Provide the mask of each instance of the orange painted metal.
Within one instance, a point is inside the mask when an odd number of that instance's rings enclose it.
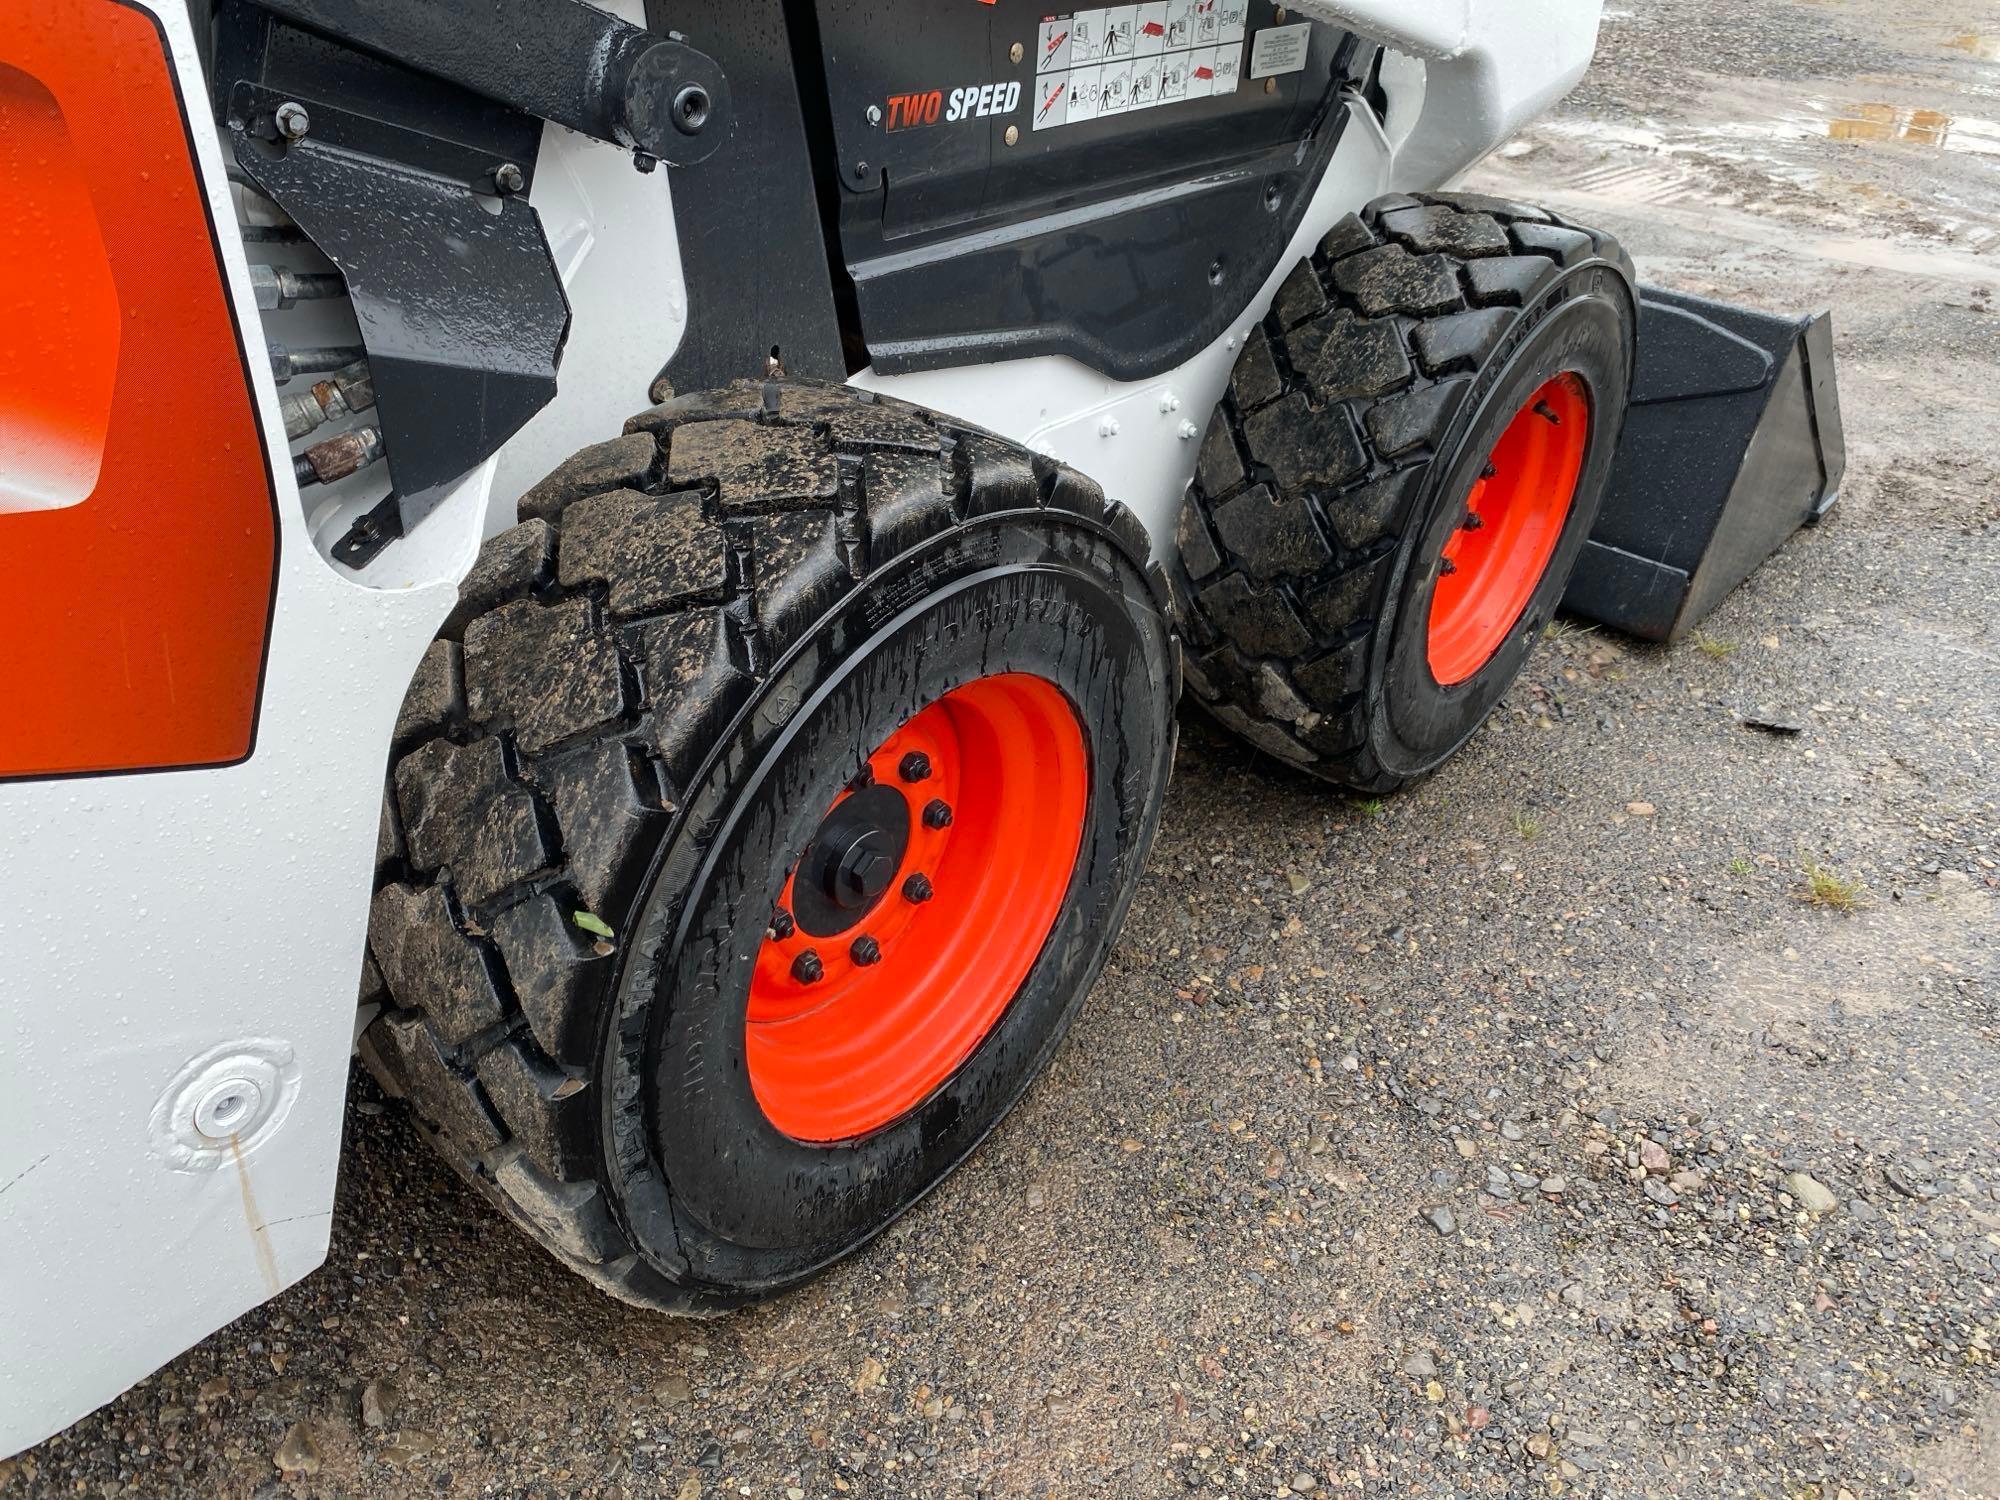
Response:
[[[1082,837],[1089,783],[1088,757],[1077,716],[1060,690],[1039,677],[1011,672],[975,680],[924,708],[868,758],[878,785],[898,787],[910,803],[910,839],[887,896],[859,924],[836,939],[766,935],[751,981],[746,1026],[747,1071],[758,1102],[776,1129],[801,1141],[830,1142],[857,1138],[893,1122],[921,1103],[954,1073],[998,1023],[1044,946],[1068,891]],[[919,783],[901,782],[897,768],[912,751],[927,757],[932,773]],[[793,963],[809,948],[820,959],[824,973],[810,984],[794,976]],[[863,933],[874,939],[881,957],[867,966],[853,961],[849,946]],[[951,807],[949,826],[928,828],[921,814],[935,800]],[[929,900],[910,901],[903,888],[913,873],[930,881]],[[788,878],[779,904],[790,911],[793,882]]]
[[[1442,568],[1431,599],[1427,647],[1430,670],[1438,683],[1448,687],[1470,680],[1489,662],[1515,627],[1548,568],[1572,506],[1587,447],[1591,410],[1589,391],[1575,374],[1562,374],[1543,385],[1517,413],[1490,454],[1487,471],[1474,482],[1466,501],[1466,515],[1442,549]]]
[[[0,194],[9,222],[0,236],[0,646],[0,778],[223,764],[246,758],[252,747],[277,566],[277,516],[269,468],[211,222],[163,35],[150,15],[114,0],[40,0],[0,7]]]

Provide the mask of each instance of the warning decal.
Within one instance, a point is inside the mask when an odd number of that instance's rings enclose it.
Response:
[[[1153,0],[1043,19],[1039,29],[1033,129],[1080,123],[1158,105],[1236,92],[1240,75],[1249,0]]]

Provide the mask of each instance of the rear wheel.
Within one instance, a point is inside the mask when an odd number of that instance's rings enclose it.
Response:
[[[721,1306],[792,1284],[867,1240],[934,1184],[994,1126],[1044,1064],[1106,956],[1156,825],[1171,753],[1174,671],[1162,576],[1146,574],[1143,530],[1087,480],[984,434],[845,389],[784,385],[676,399],[632,420],[626,436],[581,455],[522,502],[529,520],[489,543],[403,711],[370,944],[388,1007],[364,1037],[363,1055],[473,1181],[567,1263],[629,1301],[682,1310]]]
[[[1337,225],[1281,286],[1269,316],[1247,343],[1208,434],[1181,522],[1178,589],[1193,695],[1246,740],[1312,773],[1362,791],[1386,792],[1438,766],[1478,728],[1515,678],[1560,597],[1602,502],[1630,388],[1636,307],[1629,262],[1613,240],[1533,208],[1467,195],[1386,198]]]

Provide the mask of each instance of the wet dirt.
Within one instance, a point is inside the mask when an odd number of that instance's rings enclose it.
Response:
[[[1619,232],[1648,280],[1786,312],[1833,308],[1851,468],[1834,518],[1793,541],[1686,644],[1663,650],[1560,624],[1490,727],[1440,776],[1381,804],[1328,795],[1189,721],[1161,838],[1119,949],[1052,1072],[974,1161],[866,1254],[776,1305],[705,1323],[673,1323],[605,1301],[517,1237],[432,1159],[397,1106],[357,1083],[329,1264],[4,1472],[0,1494],[880,1496],[1767,1495],[1828,1500],[2000,1494],[2000,322],[2000,160],[1977,148],[2000,117],[1999,12],[1964,0],[1652,0],[1613,12],[1597,70],[1573,99],[1473,174],[1473,185],[1569,211]],[[1858,884],[1852,913],[1813,903],[1808,866]],[[385,1424],[364,1420],[358,1392],[381,1379],[403,1393]],[[296,1423],[311,1434],[313,1473],[276,1468]],[[1799,728],[1783,737],[1743,726],[1752,711]]]

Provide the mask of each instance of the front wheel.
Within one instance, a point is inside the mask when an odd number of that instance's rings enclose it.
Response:
[[[1314,774],[1365,792],[1385,792],[1435,768],[1475,732],[1513,681],[1559,601],[1603,499],[1629,395],[1637,312],[1630,263],[1613,240],[1537,209],[1464,194],[1385,198],[1339,224],[1281,286],[1269,315],[1245,346],[1207,436],[1181,521],[1179,594],[1193,694],[1248,741]]]
[[[999,1121],[1045,1064],[1108,954],[1157,824],[1170,761],[1175,670],[1162,576],[1147,572],[1144,531],[1082,476],[923,411],[839,388],[779,385],[677,399],[633,419],[625,437],[578,457],[523,502],[532,519],[491,541],[406,707],[390,796],[391,833],[370,936],[389,1006],[367,1033],[363,1054],[472,1179],[559,1258],[629,1301],[684,1311],[720,1307],[790,1285],[867,1241],[943,1177]]]

